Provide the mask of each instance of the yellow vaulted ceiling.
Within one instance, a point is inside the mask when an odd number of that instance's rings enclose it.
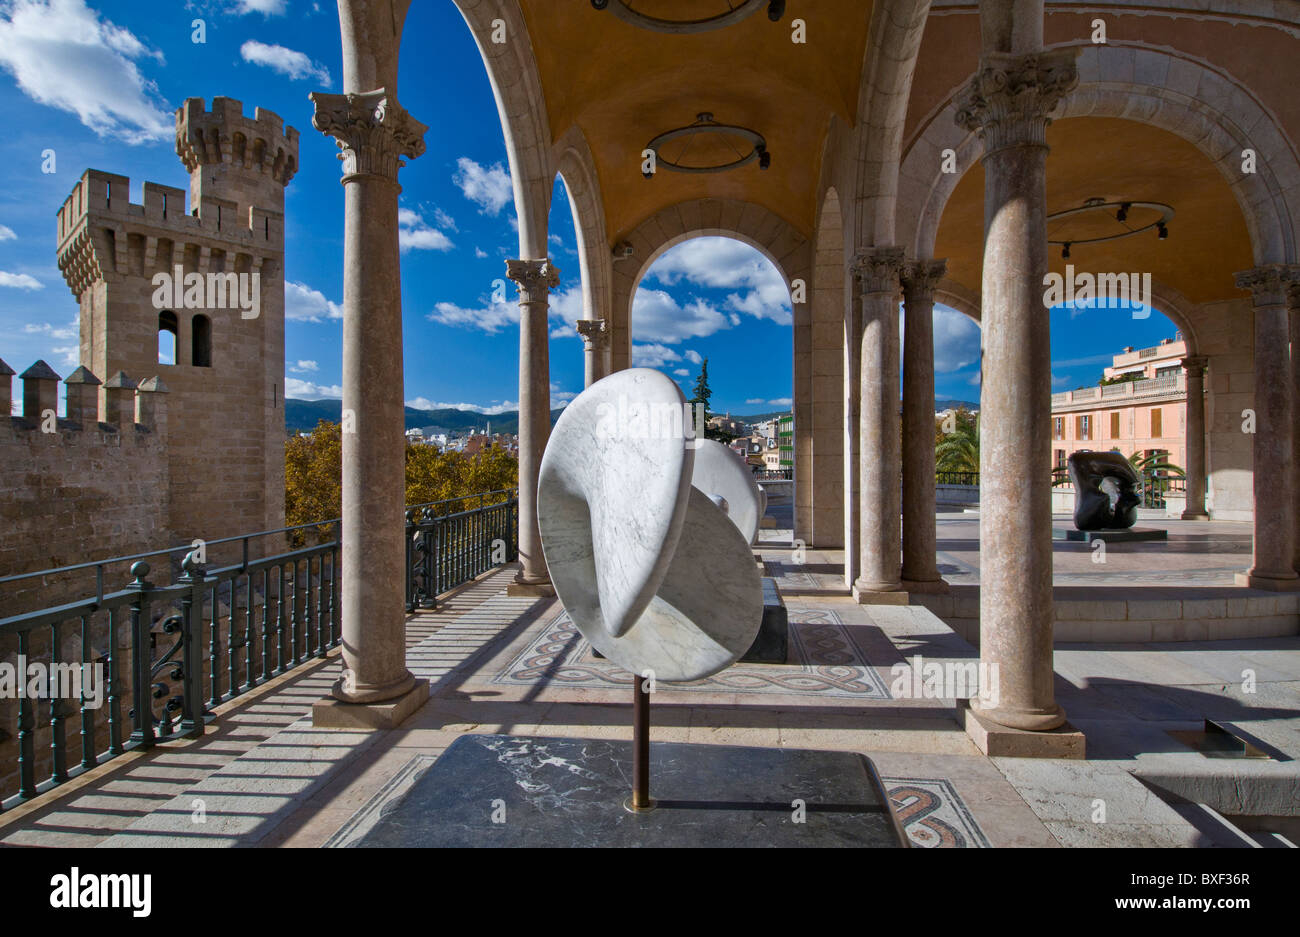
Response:
[[[1171,285],[1196,304],[1244,296],[1234,285],[1234,273],[1254,266],[1247,227],[1233,193],[1216,167],[1194,145],[1167,131],[1126,120],[1107,118],[1074,118],[1055,122],[1048,127],[1047,209],[1051,213],[1082,205],[1087,198],[1164,202],[1176,209],[1168,239],[1159,241],[1154,230],[1120,240],[1072,246],[1069,262],[1079,272],[1150,272],[1157,281]],[[981,286],[984,172],[977,165],[960,181],[946,207],[936,239],[935,257],[947,257],[949,276],[976,292]],[[1087,228],[1098,226],[1098,219],[1087,218],[1071,225],[1070,235],[1088,237]],[[1049,249],[1050,270],[1063,273],[1065,265],[1059,245]],[[1119,230],[1103,220],[1098,230]],[[1061,236],[1052,233],[1057,224],[1049,221],[1049,238]]]
[[[708,197],[747,200],[763,205],[808,235],[812,232],[823,143],[832,115],[854,122],[871,8],[865,0],[819,0],[815,3],[791,3],[779,24],[769,21],[764,8],[739,24],[701,34],[669,35],[646,31],[618,20],[610,10],[595,11],[588,0],[522,0],[544,91],[551,131],[557,138],[576,122],[593,151],[605,205],[607,230],[614,241],[658,210],[686,200]],[[755,163],[725,173],[693,175],[661,171],[650,181],[641,176],[641,154],[647,142],[661,132],[692,123],[699,112],[711,112],[719,123],[746,126],[764,135],[773,163],[766,172]],[[699,19],[723,12],[737,0],[636,0],[634,8],[662,18]],[[808,43],[791,42],[793,18],[805,20]]]

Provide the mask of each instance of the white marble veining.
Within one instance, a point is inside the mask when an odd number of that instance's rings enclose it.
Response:
[[[752,644],[762,618],[761,582],[745,537],[722,509],[691,484],[696,454],[677,423],[659,417],[681,412],[685,401],[676,384],[655,369],[622,370],[593,384],[565,409],[552,433],[541,466],[538,493],[538,517],[545,557],[555,589],[580,631],[608,659],[634,673],[652,670],[657,680],[673,682],[701,679],[730,665]],[[728,502],[745,494],[724,494]]]
[[[756,543],[763,504],[763,494],[750,468],[741,457],[729,448],[716,440],[700,439],[694,441],[696,447],[692,477],[692,485],[707,495],[721,497],[727,505],[727,514],[750,544]]]

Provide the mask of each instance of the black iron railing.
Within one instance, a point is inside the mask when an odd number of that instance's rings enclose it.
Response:
[[[46,679],[16,692],[16,701],[0,698],[0,812],[35,797],[125,752],[171,739],[202,736],[211,709],[335,648],[341,640],[339,520],[332,520],[192,545],[1,578],[0,587],[13,594],[21,580],[60,581],[94,572],[94,588],[87,579],[84,598],[0,618],[0,651],[14,642],[24,679],[32,663]],[[407,608],[429,607],[437,596],[517,556],[517,496],[510,490],[415,506],[407,511],[408,571],[406,589]],[[130,580],[121,591],[104,592],[106,572],[131,560]],[[151,558],[166,575],[181,551],[180,572],[169,585],[150,582]],[[284,550],[283,544],[299,541],[310,527],[333,535],[321,543]],[[200,558],[224,547],[240,558],[226,565],[205,567]],[[251,558],[252,542],[269,537],[268,557]]]
[[[754,475],[756,481],[784,481],[793,480],[793,469],[780,469],[778,470],[770,470],[756,471]]]
[[[406,610],[435,607],[437,596],[475,578],[488,570],[517,558],[518,503],[516,490],[501,490],[465,498],[413,506],[406,510]],[[477,506],[466,509],[463,504],[478,500]]]
[[[979,486],[979,472],[964,472],[938,471],[936,474],[936,483],[941,484],[956,485]]]

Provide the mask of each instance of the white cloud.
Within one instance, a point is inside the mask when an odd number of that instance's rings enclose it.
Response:
[[[561,390],[558,384],[552,382],[550,385],[550,407],[552,410],[561,408],[565,406],[577,396],[577,392],[570,392]]]
[[[318,363],[313,360],[299,360],[295,366],[290,367],[290,371],[294,373],[307,373],[319,371]]]
[[[675,376],[684,377],[689,377],[691,373],[688,369],[684,368],[674,369],[673,373]]]
[[[700,364],[703,359],[699,352],[692,349],[683,350],[683,357],[687,360],[695,364]]]
[[[60,364],[66,367],[73,368],[77,367],[80,363],[80,350],[79,346],[58,346],[53,348],[53,352],[59,357]]]
[[[519,310],[516,303],[502,301],[494,301],[480,304],[478,308],[462,307],[450,302],[438,302],[426,318],[430,321],[460,328],[475,328],[493,334],[518,323],[519,319]]]
[[[341,385],[318,385],[312,382],[286,377],[285,394],[289,398],[310,400],[326,398],[339,398],[343,397]]]
[[[768,404],[777,407],[788,408],[792,406],[792,398],[787,397],[781,398],[771,399],[767,401]]]
[[[276,16],[285,14],[287,7],[287,0],[236,0],[236,6],[234,12],[239,15],[244,15],[252,13],[260,13],[266,16]]]
[[[476,246],[474,251],[476,259],[484,259],[488,257],[488,254],[480,248]]]
[[[414,409],[427,410],[452,409],[472,411],[488,415],[494,415],[506,412],[517,411],[519,403],[510,401],[501,401],[487,406],[467,403],[454,403],[433,401],[425,397],[418,397],[406,401],[405,405]]]
[[[768,319],[781,325],[791,325],[792,319],[789,292],[782,277],[773,264],[757,250],[744,243],[726,237],[701,237],[682,243],[664,254],[647,270],[646,277],[669,287],[683,281],[712,289],[745,290],[729,294],[725,302],[728,309],[761,319]],[[739,320],[734,314],[731,318],[733,325],[739,324]]]
[[[936,373],[953,373],[980,360],[980,328],[973,320],[961,313],[936,305],[933,318],[934,364]]]
[[[241,57],[248,63],[267,67],[294,80],[313,78],[322,84],[328,86],[330,82],[330,73],[322,64],[315,62],[304,53],[279,45],[267,44],[254,40],[247,40],[240,48]]]
[[[551,330],[550,334],[552,338],[570,336],[581,339],[576,330],[576,322],[584,316],[584,305],[581,283],[576,283],[567,289],[550,295],[549,316],[551,320]]]
[[[766,401],[762,398],[750,398],[745,401],[746,405],[757,404],[762,404]]]
[[[155,83],[142,75],[135,61],[144,57],[162,61],[162,54],[149,49],[128,30],[117,26],[86,6],[85,0],[13,0],[0,6],[0,65],[13,75],[21,91],[38,103],[76,114],[82,123],[98,135],[114,137],[132,145],[166,139],[174,135],[174,120]]]
[[[0,287],[8,287],[27,290],[38,290],[43,289],[43,284],[29,275],[25,274],[16,274],[3,271],[0,271]]]
[[[69,325],[62,327],[55,326],[51,323],[26,323],[23,330],[26,334],[43,334],[59,340],[65,340],[77,337],[79,333],[79,326],[78,319],[74,317]]]
[[[0,225],[0,241],[3,241],[16,239],[17,236],[13,230],[4,225]]]
[[[301,283],[286,280],[285,289],[285,316],[287,320],[297,321],[320,322],[324,320],[342,318],[342,305],[328,300],[321,292]]]
[[[509,173],[499,162],[488,169],[468,157],[460,157],[457,162],[458,170],[453,176],[453,182],[462,192],[467,199],[479,205],[482,212],[495,216],[513,199],[513,188]]]
[[[706,337],[729,327],[728,318],[721,312],[702,300],[694,300],[684,307],[673,297],[664,291],[642,287],[637,290],[633,303],[632,323],[634,339],[676,344],[688,339]]]
[[[679,362],[682,357],[676,352],[663,344],[652,344],[632,345],[632,362],[634,367],[661,368],[668,364]]]
[[[456,232],[458,229],[454,218],[440,208],[435,208],[435,222],[438,227]]]
[[[398,216],[399,224],[399,245],[402,252],[413,250],[427,250],[447,251],[452,249],[454,245],[444,232],[429,225],[419,213],[407,208],[400,208]]]

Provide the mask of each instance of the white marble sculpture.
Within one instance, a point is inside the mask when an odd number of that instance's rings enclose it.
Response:
[[[603,656],[633,673],[653,672],[656,680],[675,682],[701,679],[730,665],[751,646],[761,622],[763,607],[761,582],[746,538],[708,494],[720,494],[730,505],[731,493],[702,492],[691,485],[697,452],[684,396],[674,382],[655,369],[622,370],[593,384],[567,406],[551,434],[540,468],[537,509],[544,555],[556,591],[579,630]]]
[[[726,512],[749,544],[753,544],[757,538],[762,510],[763,494],[749,467],[742,458],[725,445],[714,440],[697,439],[691,485],[708,495],[721,497],[727,505]]]

